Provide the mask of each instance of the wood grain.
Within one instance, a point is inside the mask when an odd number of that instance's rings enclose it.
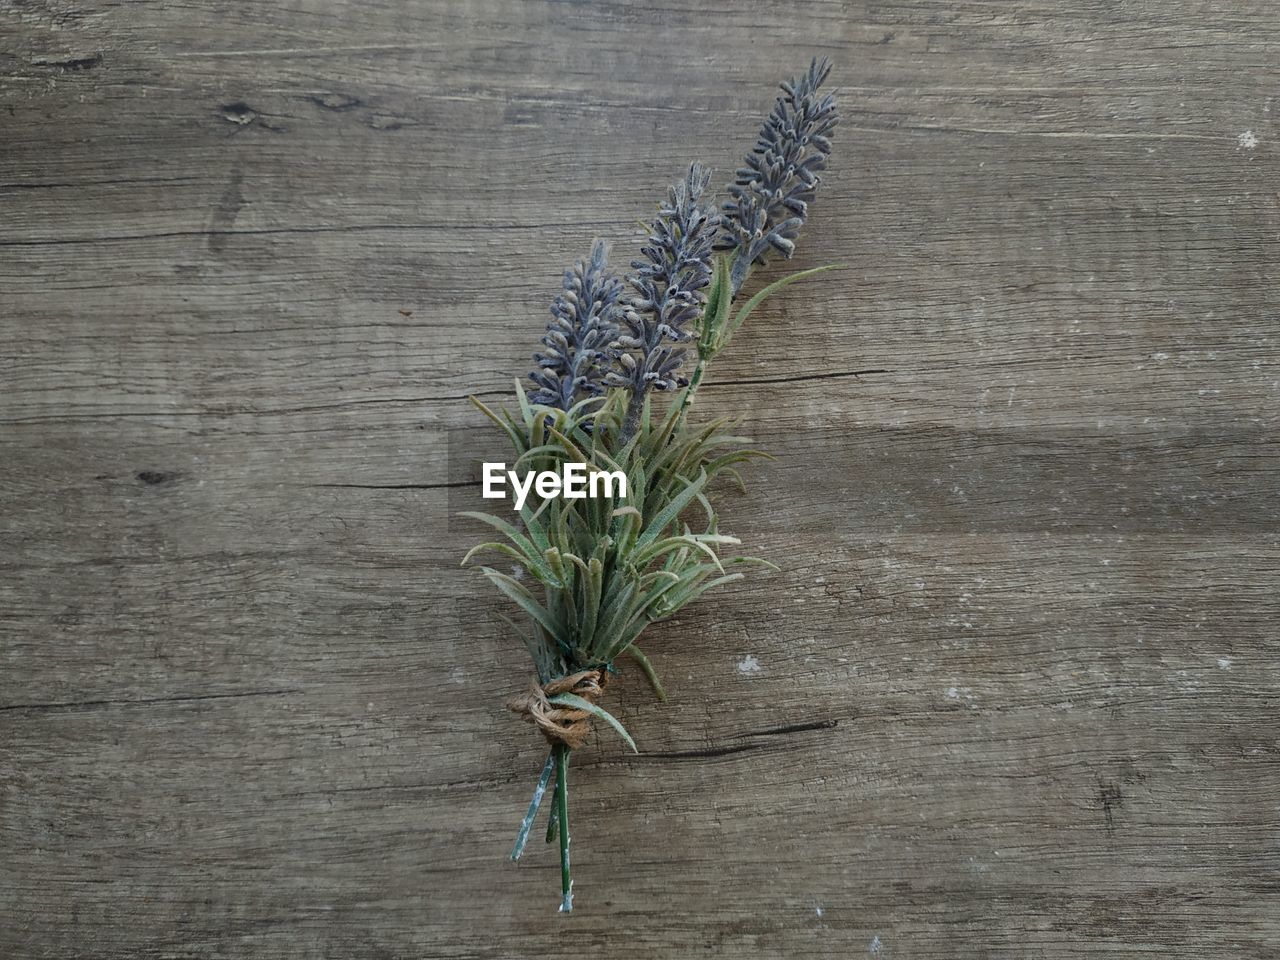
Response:
[[[529,0],[130,4],[91,0],[14,0],[0,7],[0,379],[0,956],[20,958],[810,957],[1275,956],[1280,949],[1280,646],[1278,259],[1280,255],[1280,31],[1269,3],[599,3]],[[712,371],[703,413],[741,412],[779,461],[754,468],[750,495],[726,500],[726,524],[784,567],[693,609],[648,644],[673,698],[660,706],[629,673],[608,696],[643,753],[601,733],[574,761],[576,913],[557,917],[557,858],[539,845],[517,869],[505,857],[541,760],[539,740],[502,709],[526,668],[495,616],[500,603],[457,561],[480,531],[453,514],[476,505],[477,456],[500,449],[465,395],[500,400],[526,365],[562,268],[602,235],[628,260],[635,227],[690,158],[731,171],[773,98],[773,83],[818,54],[834,58],[843,111],[836,156],[793,265],[844,264],[763,309]]]

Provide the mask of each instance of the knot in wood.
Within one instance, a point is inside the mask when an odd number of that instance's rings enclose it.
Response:
[[[606,671],[593,669],[579,672],[541,684],[532,680],[529,692],[515,697],[508,701],[508,708],[539,728],[551,745],[563,744],[572,750],[582,745],[591,729],[591,714],[584,709],[550,703],[550,698],[565,693],[571,693],[594,704],[603,692],[608,676]]]

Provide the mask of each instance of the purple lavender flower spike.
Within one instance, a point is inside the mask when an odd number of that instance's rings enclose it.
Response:
[[[617,369],[607,377],[606,385],[628,387],[631,391],[624,436],[632,436],[649,390],[670,391],[688,383],[679,373],[686,351],[681,345],[696,337],[695,327],[707,300],[703,289],[710,285],[712,248],[720,222],[718,214],[700,202],[710,180],[710,171],[696,162],[690,166],[684,180],[672,186],[641,250],[642,258],[632,262],[635,273],[626,278],[635,292],[627,302],[623,317],[626,334],[619,341],[626,352],[619,354]]]
[[[830,73],[830,62],[813,60],[806,74],[781,85],[783,93],[762,126],[757,144],[745,159],[745,166],[737,171],[735,182],[728,189],[731,197],[724,205],[724,228],[716,243],[716,249],[739,251],[730,274],[735,295],[754,265],[764,265],[767,254],[775,252],[789,260],[794,250],[794,241],[804,223],[831,148],[829,134],[838,121],[834,95],[818,96],[818,90]]]
[[[607,270],[607,248],[603,241],[595,240],[589,259],[578,263],[565,272],[562,290],[551,306],[552,318],[541,341],[544,349],[533,356],[537,368],[529,375],[537,387],[530,395],[532,402],[568,410],[576,401],[603,393],[605,376],[616,358],[619,349],[622,281]]]

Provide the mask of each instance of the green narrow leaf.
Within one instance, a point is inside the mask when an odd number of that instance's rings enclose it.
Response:
[[[477,545],[470,549],[462,560],[459,566],[466,566],[474,555],[486,550],[503,553],[523,564],[527,561],[525,556],[508,544],[497,542],[486,542]]]
[[[742,579],[746,576],[741,573],[728,574],[702,583],[694,583],[678,590],[666,597],[662,605],[663,617],[670,616],[702,595],[717,586]]]
[[[544,552],[544,556],[548,565],[556,575],[559,581],[555,586],[561,588],[567,589],[571,583],[568,571],[564,564],[563,557],[568,552],[553,547]]]
[[[645,568],[660,556],[680,548],[684,544],[704,552],[722,573],[723,571],[719,557],[708,544],[740,545],[741,541],[734,537],[715,534],[697,534],[687,533],[657,541],[637,554],[635,562],[639,568]]]
[[[830,264],[807,270],[796,272],[771,283],[750,298],[731,323],[725,329],[722,341],[716,346],[721,349],[742,325],[750,314],[767,298],[781,289],[802,279],[843,266],[843,264]]]
[[[748,491],[744,480],[741,475],[736,469],[729,467],[720,468],[718,472],[733,478],[741,494],[745,495]]]
[[[538,407],[535,411],[531,422],[528,427],[529,437],[530,446],[540,446],[544,443],[546,430],[546,422],[552,411],[543,407]]]
[[[755,565],[762,566],[774,572],[781,572],[781,568],[772,562],[762,558],[745,556],[737,556],[728,559],[723,562],[727,565]]]
[[[497,617],[511,629],[513,635],[521,639],[535,665],[540,683],[546,683],[553,675],[558,651],[547,640],[546,632],[534,622],[532,629],[522,628],[511,619],[500,613],[496,613]]]
[[[519,377],[514,379],[515,390],[521,412],[525,422],[526,426],[530,424],[533,414],[530,403]]]
[[[650,470],[657,472],[670,463],[669,473],[676,475],[685,472],[683,468],[688,460],[695,457],[702,451],[712,446],[711,440],[716,431],[728,422],[721,419],[708,424],[692,435],[678,442],[674,440],[664,443],[660,449],[647,459]]]
[[[624,654],[634,659],[641,668],[659,700],[665,702],[668,698],[650,660],[633,642],[625,649]]]
[[[551,434],[573,458],[573,462],[580,462],[597,471],[604,470],[576,444],[555,427],[547,427]]]
[[[609,600],[601,612],[595,637],[590,651],[594,659],[604,662],[609,661],[617,648],[617,640],[634,613],[637,590],[636,581],[630,580],[625,582]]]
[[[533,542],[538,547],[539,553],[548,549],[551,545],[544,529],[537,516],[526,503],[520,512],[525,528]]]
[[[470,396],[470,401],[487,417],[506,433],[511,441],[517,453],[521,452],[524,447],[524,440],[514,428],[475,396]]]
[[[756,458],[774,461],[778,458],[763,451],[752,449],[739,449],[720,455],[706,462],[706,468],[709,475],[713,475],[724,467],[736,463],[749,461]]]
[[[705,532],[708,534],[716,534],[718,520],[714,509],[710,501],[705,494],[700,492],[697,497],[699,504],[703,507],[707,520],[708,526]]]
[[[669,555],[663,565],[663,569],[670,571],[678,568],[682,568],[688,559],[689,553],[687,546]]]
[[[513,469],[523,466],[527,463],[531,464],[530,469],[537,470],[537,458],[546,457],[550,460],[563,462],[565,453],[563,447],[557,443],[544,443],[527,449],[512,465]]]
[[[562,581],[548,565],[544,557],[544,549],[540,550],[525,536],[510,523],[490,514],[472,511],[463,511],[457,515],[478,520],[500,531],[517,546],[523,555],[522,560],[539,579],[557,586],[562,586]],[[473,551],[464,558],[464,564]]]
[[[583,586],[583,617],[581,628],[582,645],[588,648],[592,645],[597,626],[603,581],[603,566],[600,560],[594,557],[589,559],[586,565],[586,573],[582,580]]]
[[[604,409],[606,403],[601,396],[588,396],[574,403],[567,412],[567,417],[574,422],[575,428]],[[585,412],[595,405],[599,410],[589,413]]]
[[[550,703],[583,710],[603,720],[613,727],[634,752],[638,753],[638,749],[634,741],[617,718],[595,704],[577,695],[570,693],[563,693],[547,698]]]
[[[729,318],[733,298],[731,272],[727,257],[721,258],[717,272],[716,280],[721,286],[722,294],[717,303],[714,325],[716,332],[716,339],[712,344],[712,351],[715,352],[721,344],[720,339],[720,333],[724,330]]]
[[[483,567],[482,571],[498,589],[511,599],[545,629],[558,643],[561,632],[548,610],[538,603],[529,591],[512,578],[491,568]]]
[[[636,541],[634,548],[640,550],[658,538],[663,531],[696,496],[705,484],[707,479],[705,472],[700,472],[699,479],[688,481],[685,490],[672,499],[670,503],[650,522],[647,528]]]
[[[730,270],[727,257],[719,257],[715,263],[712,283],[704,310],[701,336],[699,343],[699,353],[700,357],[709,359],[714,352],[719,332],[719,327],[726,312],[727,302],[732,300]]]

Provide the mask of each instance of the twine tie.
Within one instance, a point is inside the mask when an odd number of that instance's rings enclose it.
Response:
[[[582,746],[591,729],[591,714],[582,709],[550,703],[550,698],[563,693],[572,693],[594,704],[603,692],[608,674],[605,670],[592,669],[581,671],[540,685],[536,679],[532,681],[528,692],[517,696],[508,701],[509,709],[536,726],[551,745],[563,744],[572,750]]]

